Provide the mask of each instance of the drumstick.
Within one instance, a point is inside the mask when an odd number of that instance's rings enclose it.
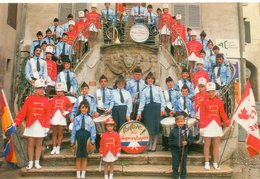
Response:
[[[146,130],[145,128],[139,135],[142,135]]]
[[[101,172],[102,161],[102,157],[100,157],[99,172]]]

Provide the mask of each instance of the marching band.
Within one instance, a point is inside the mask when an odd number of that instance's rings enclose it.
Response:
[[[185,127],[179,124],[179,118],[187,118],[187,125],[191,129],[191,133],[186,137],[197,137],[199,143],[205,141],[204,151],[205,159],[205,170],[210,168],[208,159],[210,142],[213,137],[213,147],[218,149],[219,138],[222,134],[221,118],[228,127],[230,124],[224,110],[222,100],[215,96],[218,90],[228,84],[231,79],[231,73],[229,65],[224,55],[220,53],[217,46],[213,46],[213,42],[205,39],[206,33],[202,31],[200,40],[196,40],[196,32],[188,28],[186,33],[186,27],[181,24],[181,14],[176,14],[176,23],[171,15],[167,4],[163,6],[163,12],[160,16],[160,9],[157,9],[158,16],[152,12],[153,7],[148,5],[147,10],[139,3],[132,9],[131,13],[135,18],[135,23],[146,23],[150,25],[157,25],[161,35],[163,46],[167,46],[173,28],[187,45],[190,64],[190,70],[183,68],[181,74],[181,80],[174,82],[170,76],[166,78],[167,89],[163,90],[155,84],[155,75],[151,72],[142,80],[142,68],[136,67],[132,72],[132,78],[127,80],[123,76],[119,76],[112,89],[107,86],[108,78],[103,74],[99,79],[99,87],[93,95],[88,94],[89,88],[87,82],[83,82],[80,87],[81,93],[77,98],[78,86],[75,73],[70,70],[71,64],[71,46],[74,40],[85,27],[90,28],[83,33],[82,43],[76,48],[91,45],[89,38],[96,42],[98,32],[102,29],[101,16],[103,21],[103,29],[107,28],[106,23],[117,23],[117,18],[114,10],[110,7],[110,3],[106,3],[100,15],[97,11],[97,4],[92,4],[90,12],[79,11],[79,21],[74,22],[72,14],[68,14],[68,22],[59,26],[59,19],[55,18],[51,27],[46,30],[46,38],[41,31],[37,32],[37,39],[31,44],[30,56],[25,67],[26,78],[34,88],[34,94],[27,98],[21,110],[15,119],[15,123],[18,127],[27,115],[25,134],[29,139],[29,164],[26,169],[33,168],[33,149],[36,144],[35,168],[40,168],[39,159],[40,154],[39,147],[48,130],[52,126],[53,134],[53,149],[51,154],[59,154],[62,141],[62,131],[67,125],[68,119],[73,124],[71,142],[74,148],[75,141],[90,138],[91,144],[96,145],[96,152],[101,152],[103,156],[108,153],[104,149],[104,141],[101,134],[106,131],[102,127],[108,119],[112,116],[116,131],[119,131],[122,125],[131,120],[141,121],[148,130],[150,136],[149,151],[153,152],[157,150],[158,135],[161,130],[161,123],[163,128],[175,124],[175,128],[170,132],[163,133],[163,150],[167,151],[171,147],[179,147],[183,145],[175,143],[175,129]],[[52,87],[56,86],[57,95],[50,102],[44,95],[45,80],[47,85]],[[77,160],[84,169],[85,165],[84,159],[86,151],[82,149],[87,143],[78,142],[81,148],[77,153]],[[218,150],[213,148],[214,163],[213,167],[217,170]],[[171,124],[162,123],[163,118],[171,117]],[[176,36],[171,36],[172,43],[176,45]],[[42,44],[47,44],[42,57]],[[77,168],[77,177],[81,177],[78,171],[83,168]],[[57,59],[57,64],[52,60],[54,55]],[[58,65],[62,66],[63,70],[58,70]],[[177,124],[173,119],[175,115]],[[176,165],[173,170],[176,172]],[[85,172],[81,175],[85,177]]]

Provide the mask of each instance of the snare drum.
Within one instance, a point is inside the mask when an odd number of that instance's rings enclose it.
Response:
[[[66,96],[70,101],[73,105],[76,101],[77,99],[78,98],[72,95],[66,95]]]
[[[139,23],[138,23],[134,25],[133,25],[130,30],[130,36],[135,42],[142,43],[148,40],[149,36],[149,30],[147,26],[143,24]]]
[[[198,125],[198,121],[194,118],[189,118],[187,119],[188,121],[188,126],[190,130],[191,128],[192,132],[193,136],[194,136],[198,135],[199,131]]]
[[[161,120],[160,124],[161,123],[163,129],[163,133],[162,133],[165,137],[169,137],[170,133],[170,132],[173,128],[175,123],[175,118],[173,117],[166,117],[168,118],[163,118],[165,119]]]
[[[110,115],[102,115],[96,118],[94,118],[94,121],[96,126],[96,130],[98,134],[103,134],[101,133],[105,132],[105,128],[104,124],[106,120],[107,119],[113,117]]]

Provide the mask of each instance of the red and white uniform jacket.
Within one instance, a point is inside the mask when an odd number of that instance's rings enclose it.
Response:
[[[26,127],[27,127],[31,126],[37,119],[40,122],[41,126],[45,127],[46,128],[50,128],[50,114],[49,101],[47,97],[42,96],[30,95],[26,100],[24,104],[14,120],[18,127],[25,119],[26,121]]]
[[[199,78],[205,78],[207,83],[210,82],[210,78],[208,72],[205,71],[205,70],[201,70],[193,73],[191,79],[192,77],[192,82],[194,86],[195,89],[197,87]]]
[[[199,109],[205,97],[206,98],[208,96],[206,91],[204,92],[198,92],[194,97],[194,106],[195,112],[198,112]]]
[[[66,32],[68,35],[67,43],[70,45],[72,45],[72,44],[74,40],[77,36],[78,33],[74,30],[72,31],[68,31]]]
[[[102,28],[101,21],[101,15],[99,13],[95,12],[91,12],[89,13],[88,14],[86,20],[87,24],[89,25],[93,23],[97,29],[101,29]]]
[[[102,134],[102,137],[100,143],[100,154],[104,157],[106,156],[109,151],[115,156],[116,156],[116,154],[121,152],[121,141],[118,133],[114,131],[110,132],[106,132]]]
[[[72,103],[70,101],[66,96],[62,95],[63,96],[57,96],[53,97],[50,103],[51,113],[50,112],[51,117],[55,114],[57,110],[61,110],[59,111],[63,114],[66,110],[66,112],[71,112],[71,111],[73,107]]]
[[[171,29],[174,23],[174,21],[171,15],[172,14],[166,13],[168,14],[164,13],[163,13],[160,18],[158,24],[158,29],[161,30],[165,24],[166,26],[167,24],[167,28],[170,29]]]
[[[51,79],[52,81],[56,82],[57,76],[57,65],[53,60],[49,59],[46,58],[47,69],[48,75]]]
[[[87,23],[83,21],[77,21],[75,24],[75,28],[74,26],[75,30],[74,28],[76,34],[78,35],[87,25]],[[88,38],[88,31],[87,29],[84,35],[85,35],[85,38]]]
[[[177,25],[173,25],[173,28],[175,32],[176,30],[177,34],[174,34],[172,36],[172,42],[174,42],[177,37],[177,35],[178,34],[182,39],[185,43],[186,41],[186,27],[184,25],[180,24],[175,24]]]
[[[228,128],[231,123],[228,119],[227,115],[224,110],[224,106],[222,101],[221,99],[216,97],[212,98],[207,97],[205,98],[204,98],[203,102],[200,107],[200,128],[204,128],[208,126],[214,119],[218,125],[221,126],[222,126],[222,120]]]
[[[193,41],[190,41],[186,44],[189,56],[190,56],[193,51],[197,57],[200,57],[200,51],[201,51],[203,47],[201,43],[200,42],[196,40],[191,40]]]

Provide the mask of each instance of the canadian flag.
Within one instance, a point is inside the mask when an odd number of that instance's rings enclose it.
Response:
[[[254,156],[259,154],[260,152],[260,140],[258,124],[257,119],[257,115],[256,111],[255,100],[251,86],[249,81],[248,81],[243,95],[233,115],[232,119],[242,126],[247,132],[247,141],[246,141],[248,153],[249,153],[250,157],[254,157]]]

